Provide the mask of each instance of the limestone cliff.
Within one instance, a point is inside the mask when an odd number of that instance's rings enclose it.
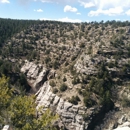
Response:
[[[34,64],[33,62],[29,62],[26,60],[25,59],[25,63],[24,65],[21,69],[21,73],[22,71],[25,75],[26,73],[27,79],[27,80],[30,86],[31,86],[33,91],[36,92],[40,87],[47,79],[47,77],[49,70],[46,69],[46,68],[39,64],[39,65]]]

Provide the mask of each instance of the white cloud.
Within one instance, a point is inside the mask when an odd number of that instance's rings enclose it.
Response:
[[[83,22],[79,19],[71,19],[67,17],[64,18],[56,19],[41,18],[40,20],[49,20],[56,21],[67,22],[75,23],[79,23]]]
[[[43,12],[43,10],[42,9],[38,9],[37,12]]]
[[[96,7],[98,9],[106,9],[118,7],[120,6],[124,9],[126,9],[130,7],[130,0],[17,0],[24,3],[26,2],[27,3],[33,1],[37,2],[40,1],[44,3],[46,2],[47,3],[55,3],[67,5],[77,4],[80,3],[80,5],[86,7],[84,8],[92,7]],[[0,0],[1,1],[10,1],[8,0]]]
[[[44,3],[52,3],[65,4],[77,3],[79,1],[75,0],[32,0],[35,1],[40,1]],[[28,1],[30,0],[26,0]]]
[[[85,7],[83,8],[87,8],[94,7],[96,5],[92,2],[87,2],[79,1],[80,5],[83,6]]]
[[[71,19],[67,17],[63,18],[57,20],[59,21],[66,22],[77,23],[81,23],[82,21],[78,19]]]
[[[0,0],[0,3],[10,3],[10,1],[8,0]]]
[[[113,8],[121,6],[123,8],[129,8],[130,6],[130,0],[78,0],[78,2],[82,5],[80,6],[84,6],[84,8],[93,7],[94,6],[98,8],[99,9],[106,9]]]
[[[35,12],[43,12],[43,10],[41,9],[36,10],[34,9]]]
[[[45,18],[41,18],[38,20],[42,20],[40,21],[45,20],[56,21],[55,19]]]
[[[25,1],[27,4],[27,2],[36,1],[34,2],[38,1],[50,3],[54,3],[65,4],[65,5],[70,4],[68,5],[80,3],[81,5],[87,8],[88,7],[92,7],[94,6],[101,9],[105,9],[112,8],[120,6],[123,8],[125,7],[128,8],[130,7],[130,0],[19,0],[17,1],[22,1],[20,2]],[[5,1],[4,0],[2,0],[0,0],[1,1]],[[9,0],[5,0],[6,1],[10,1]]]
[[[129,17],[130,16],[130,9],[126,11],[126,13]]]
[[[108,15],[110,16],[119,15],[123,13],[123,11],[122,7],[114,7],[116,8],[111,8],[107,10],[99,9],[95,11],[90,11],[88,14],[88,16],[92,17],[93,16],[97,16],[101,14]]]
[[[46,3],[52,3],[54,1],[48,0],[41,0],[41,2]]]
[[[23,4],[21,5],[25,5],[27,4],[35,1],[36,2],[43,2],[44,5],[45,1],[47,3],[55,3],[55,4],[57,3],[63,5],[61,6],[65,6],[64,8],[64,12],[68,12],[66,11],[72,12],[76,12],[77,16],[78,14],[78,9],[72,6],[77,5],[78,5],[78,4],[84,8],[88,8],[92,8],[92,9],[91,10],[88,14],[88,16],[97,16],[101,14],[112,16],[115,15],[124,14],[129,16],[130,14],[129,10],[130,8],[130,0],[16,0],[19,1],[21,3]],[[3,2],[9,3],[10,0],[0,0],[0,3]],[[68,7],[67,7],[64,5],[68,5]],[[92,7],[95,7],[93,8]]]
[[[69,6],[71,5],[66,5],[64,8],[64,12],[77,12],[77,8],[73,7]]]
[[[82,14],[78,12],[78,13],[75,14],[80,15]]]
[[[103,9],[104,7],[104,9],[107,8],[113,8],[121,6],[122,8],[127,7],[129,7],[130,5],[130,0],[95,0],[98,1],[99,8]]]

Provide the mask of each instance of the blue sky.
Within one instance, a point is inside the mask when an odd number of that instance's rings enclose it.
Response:
[[[109,20],[119,20],[123,21],[130,20],[130,0],[0,0],[0,17],[3,18],[22,19],[32,19],[39,20],[37,19],[44,20],[55,20],[67,22],[85,22],[98,21],[98,22],[102,20],[106,21]]]

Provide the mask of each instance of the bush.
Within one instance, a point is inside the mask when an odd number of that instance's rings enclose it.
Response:
[[[77,105],[80,100],[81,99],[77,96],[72,96],[72,98],[68,101],[71,103],[75,105]]]
[[[54,80],[50,81],[49,85],[50,83],[50,86],[55,87],[56,85],[54,81],[52,81]]]
[[[69,64],[66,60],[65,65],[66,66],[70,65]]]
[[[83,116],[84,121],[85,121],[89,120],[89,116],[86,114],[81,115]]]
[[[61,90],[62,92],[67,90],[68,87],[67,86],[65,83],[63,83],[60,88],[60,92]]]
[[[113,68],[114,66],[115,65],[111,62],[109,62],[108,65],[109,68]]]
[[[86,107],[91,106],[91,102],[89,97],[87,96],[85,96],[84,99],[84,103]]]
[[[66,77],[64,75],[63,82],[67,81]]]
[[[50,49],[48,49],[48,51],[47,49],[45,53],[48,54],[50,53]]]
[[[85,43],[81,43],[80,46],[80,48],[84,48],[85,47]]]
[[[73,86],[74,85],[77,83],[75,79],[73,79],[72,82]]]
[[[74,77],[73,81],[72,79],[72,84],[74,85],[80,83],[80,81],[79,77]]]
[[[89,46],[88,50],[88,54],[92,54],[92,46]]]
[[[58,69],[59,65],[60,65],[58,61],[54,61],[53,66],[54,69]]]
[[[58,89],[56,88],[55,89],[54,87],[53,92],[55,95],[58,91]]]
[[[74,61],[76,58],[76,56],[72,56],[71,59],[71,61]]]
[[[95,105],[96,102],[95,101],[91,99],[90,94],[89,94],[85,96],[84,99],[84,103],[86,107],[93,107],[91,106]]]
[[[82,94],[82,90],[80,89],[78,89],[78,92],[81,96]]]
[[[122,100],[122,106],[125,107],[130,107],[130,100],[126,97],[124,96]]]
[[[48,57],[45,58],[45,63],[47,64],[52,60]]]
[[[77,96],[72,96],[72,98],[68,101],[71,103],[75,105],[79,104],[78,103],[79,100],[80,102],[80,98]]]

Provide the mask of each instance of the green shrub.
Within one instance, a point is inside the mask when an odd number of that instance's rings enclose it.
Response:
[[[122,106],[125,107],[130,107],[130,100],[126,97],[124,96],[122,100]]]
[[[77,96],[72,96],[72,98],[68,101],[71,103],[75,105],[79,104],[78,103],[79,100],[80,102],[80,98]]]
[[[58,61],[54,61],[53,66],[54,69],[58,69],[59,65],[60,65]]]
[[[66,60],[65,65],[66,66],[70,65],[69,64]]]
[[[72,84],[74,85],[80,83],[80,81],[79,77],[74,77],[73,81],[72,79]]]
[[[64,75],[63,82],[67,81],[66,77]]]
[[[54,81],[53,80],[49,82],[50,86],[55,87],[56,85]]]
[[[54,87],[53,92],[55,95],[58,91],[58,89],[56,88],[55,89]]]
[[[86,114],[81,115],[83,116],[84,121],[87,121],[89,118],[90,117]]]
[[[45,63],[47,64],[52,60],[48,57],[45,58]]]
[[[92,46],[89,46],[88,50],[88,54],[92,54]]]
[[[82,90],[80,89],[78,89],[78,92],[81,96],[82,94]]]
[[[68,87],[67,86],[64,82],[60,87],[60,91],[62,91],[62,92],[67,90]]]
[[[80,46],[80,48],[84,48],[85,47],[85,43],[81,43]]]
[[[74,61],[76,58],[77,57],[73,55],[71,58],[71,61]]]
[[[109,62],[108,65],[109,68],[113,68],[114,66],[115,65],[111,62]]]
[[[84,98],[84,103],[86,107],[92,107],[96,102],[90,97],[90,93],[86,93],[86,96]]]

